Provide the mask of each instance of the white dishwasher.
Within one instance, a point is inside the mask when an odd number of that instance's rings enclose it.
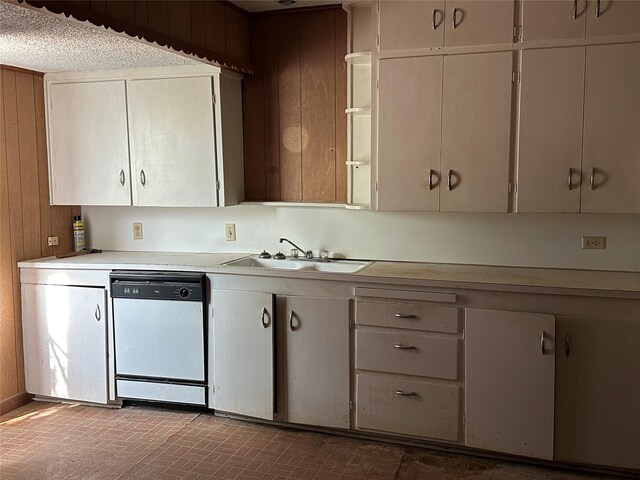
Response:
[[[206,373],[206,337],[207,325],[205,295],[206,276],[202,273],[141,271],[113,271],[110,275],[114,325],[116,396],[123,399],[134,399],[200,405],[207,405]]]

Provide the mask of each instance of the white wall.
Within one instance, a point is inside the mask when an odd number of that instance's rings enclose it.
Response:
[[[503,214],[397,213],[359,211],[330,208],[253,206],[245,205],[220,209],[197,208],[83,207],[89,246],[110,250],[193,252],[260,252],[263,248],[272,253],[280,250],[279,237],[289,237],[304,248],[316,250],[322,248],[345,257],[433,262],[640,271],[640,215]],[[607,247],[605,251],[581,250],[581,235],[603,235],[607,237]],[[237,242],[225,242],[224,223],[236,223]],[[144,240],[132,240],[132,222],[143,222]],[[282,247],[287,255],[290,247]]]

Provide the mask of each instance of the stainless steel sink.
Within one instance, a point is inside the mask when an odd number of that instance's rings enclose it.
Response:
[[[372,264],[373,262],[345,260],[333,260],[326,262],[312,260],[292,259],[290,258],[282,260],[274,259],[262,259],[257,256],[252,256],[225,263],[224,265],[236,267],[242,267],[268,269],[296,271],[322,272],[325,273],[355,273]]]

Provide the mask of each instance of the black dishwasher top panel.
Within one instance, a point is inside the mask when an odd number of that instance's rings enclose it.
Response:
[[[205,283],[206,277],[204,273],[186,272],[131,271],[115,270],[110,274],[111,288],[111,298],[148,299],[205,302]]]

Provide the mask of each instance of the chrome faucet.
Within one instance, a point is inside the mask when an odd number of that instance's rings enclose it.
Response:
[[[291,245],[297,249],[301,252],[305,252],[304,253],[307,259],[313,259],[313,254],[312,250],[305,250],[286,238],[280,238],[279,241],[281,244],[284,241],[288,242]]]

